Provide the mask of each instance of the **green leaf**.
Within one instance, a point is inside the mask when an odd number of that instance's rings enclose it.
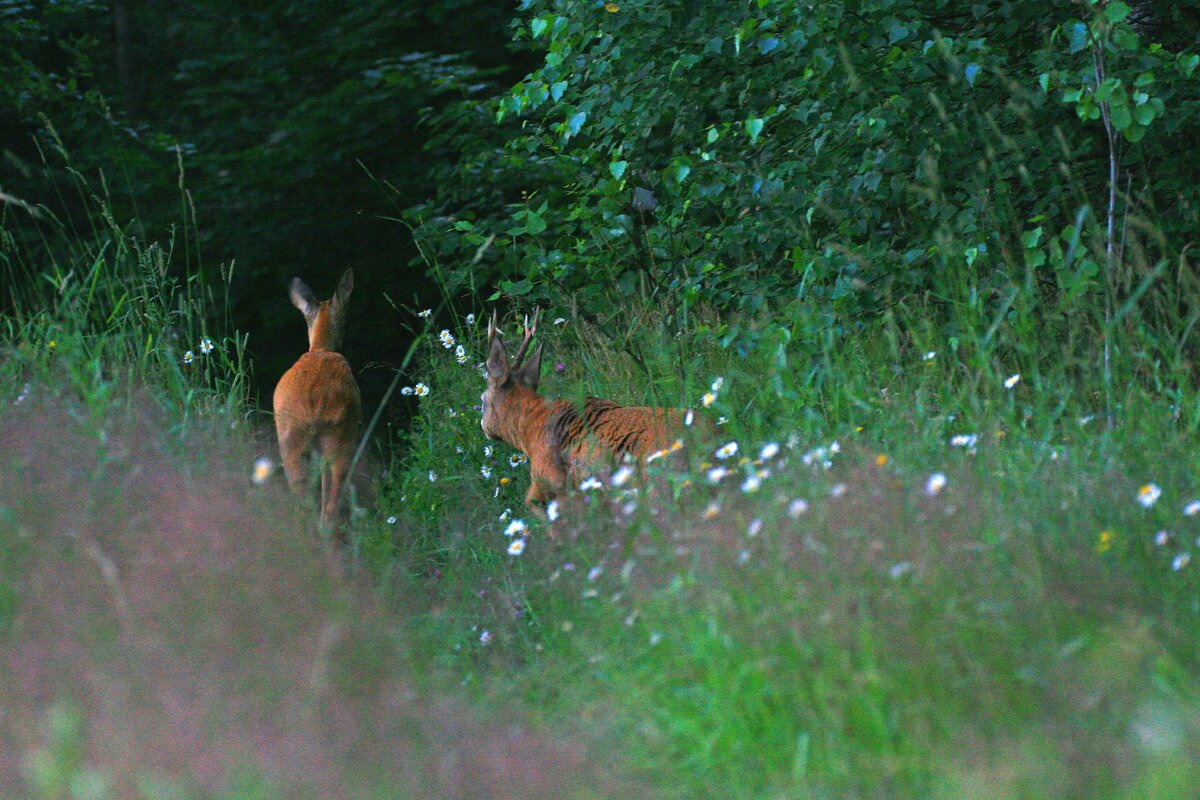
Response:
[[[709,144],[713,143],[717,140],[719,136],[718,132],[715,127],[709,127],[707,134],[707,141]]]
[[[567,138],[578,134],[587,118],[587,113],[584,111],[579,111],[570,118],[567,123],[565,132]]]
[[[677,183],[683,183],[690,173],[691,169],[690,165],[685,163],[679,163],[675,165],[673,172],[673,177]]]
[[[1104,13],[1110,22],[1115,23],[1121,22],[1130,14],[1131,10],[1130,6],[1119,0],[1112,0],[1104,7]]]
[[[1155,113],[1154,109],[1150,104],[1137,106],[1134,111],[1134,117],[1138,124],[1144,127],[1151,124],[1155,117]]]
[[[1139,142],[1145,135],[1147,128],[1142,126],[1132,125],[1123,131],[1125,138],[1129,141],[1133,143]]]
[[[747,119],[745,124],[746,130],[752,145],[756,142],[764,127],[764,120],[760,118],[751,118]]]
[[[1048,93],[1050,77],[1049,73],[1043,73],[1039,76],[1038,81],[1039,85],[1044,93]]]
[[[1034,229],[1026,232],[1022,236],[1022,241],[1025,248],[1030,249],[1037,247],[1043,232],[1043,228],[1039,226]]]
[[[1070,53],[1077,53],[1087,47],[1088,41],[1088,31],[1086,25],[1079,21],[1065,25],[1065,30],[1069,46]]]
[[[567,81],[559,81],[552,84],[550,90],[551,98],[556,102],[561,99],[568,85]]]
[[[531,20],[531,27],[532,37],[535,39],[545,32],[548,26],[548,21],[540,16]]]
[[[625,160],[611,162],[609,165],[610,172],[616,180],[620,180],[623,176],[628,165]]]
[[[1125,131],[1132,123],[1132,115],[1128,106],[1123,104],[1118,105],[1114,104],[1111,108],[1110,115],[1113,126],[1118,130]]]
[[[1200,55],[1194,54],[1180,55],[1178,63],[1179,67],[1187,77],[1191,77],[1198,65],[1200,67]]]

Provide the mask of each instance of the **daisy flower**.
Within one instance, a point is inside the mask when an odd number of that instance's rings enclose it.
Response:
[[[936,357],[937,353],[936,351],[929,351],[923,355],[922,360],[925,361],[930,361]]]
[[[512,556],[518,556],[522,554],[525,548],[525,538],[519,538],[512,541],[507,548],[507,553]]]
[[[732,441],[715,450],[714,457],[721,459],[726,459],[731,457],[738,452],[738,445],[736,441]]]
[[[255,460],[252,476],[252,482],[257,485],[265,483],[274,472],[274,464],[272,460],[266,456],[262,456]]]
[[[431,309],[425,309],[419,312],[418,312],[417,316],[421,318],[430,318],[432,311]]]
[[[956,447],[973,447],[977,444],[978,434],[959,434],[951,437],[950,441],[950,445]]]
[[[717,398],[714,393],[709,392],[704,394],[701,399],[702,405],[706,408],[711,407],[715,402]]]
[[[438,478],[438,474],[433,470],[428,471],[428,478],[430,482],[435,482]]]
[[[710,469],[706,474],[707,480],[715,485],[732,473],[728,468],[721,466]]]
[[[1192,500],[1183,507],[1182,512],[1185,516],[1191,517],[1200,514],[1200,499],[1196,500]]]
[[[756,492],[761,488],[762,480],[758,475],[750,475],[745,480],[741,486],[741,491],[744,493],[752,493]]]
[[[213,342],[210,338],[206,337],[199,342],[199,347],[201,354],[206,355],[211,352],[214,348]]]
[[[1162,547],[1169,543],[1170,539],[1170,534],[1166,529],[1160,530],[1155,534],[1154,541],[1157,546]]]
[[[1137,500],[1143,507],[1148,509],[1152,507],[1160,497],[1162,492],[1161,488],[1152,482],[1144,485],[1139,488],[1137,494]]]
[[[755,517],[757,518],[752,519],[747,528],[746,535],[752,538],[757,536],[761,531],[763,527],[763,522],[761,518]]]
[[[630,465],[623,465],[613,473],[610,480],[610,484],[614,487],[619,487],[625,484],[633,474],[634,470]]]
[[[414,391],[413,387],[409,386],[405,386],[400,390],[402,395],[409,396],[413,395]]]
[[[684,415],[684,425],[689,427],[693,424],[694,418],[694,412],[689,408]]]
[[[194,359],[194,355],[193,351],[189,350],[184,353],[183,359],[184,364],[190,364]]]
[[[930,496],[938,496],[947,484],[947,478],[943,473],[939,472],[930,475],[925,484],[925,493]]]
[[[487,465],[483,465],[480,469],[481,474],[482,478],[486,479],[490,479],[492,472],[491,467]]]
[[[480,633],[479,642],[483,645],[488,645],[492,641],[493,635],[487,630],[485,630]]]
[[[721,506],[718,502],[714,501],[708,504],[703,513],[703,517],[706,519],[713,519],[721,512]]]
[[[467,364],[468,358],[465,349],[462,345],[458,345],[455,350],[456,361],[460,364]]]
[[[465,318],[466,324],[470,325],[474,324],[476,320],[476,316],[472,313],[468,313]]]
[[[585,492],[594,489],[602,488],[603,484],[593,476],[584,480],[580,485],[580,490]]]
[[[559,317],[555,319],[553,323],[556,327],[564,324],[568,321],[565,318]]]
[[[423,397],[428,395],[430,391],[429,387],[423,383],[417,383],[413,390],[414,394],[418,397]]]
[[[711,386],[711,392],[715,394],[720,392],[723,387],[725,381],[723,377],[718,377],[713,380]]]
[[[443,329],[439,334],[439,339],[444,347],[447,349],[453,348],[456,343],[455,337],[446,329]]]
[[[797,518],[803,514],[808,510],[809,506],[806,500],[800,498],[796,498],[789,505],[787,511],[788,516],[794,519]]]
[[[1189,565],[1191,558],[1191,554],[1186,552],[1178,555],[1173,559],[1171,567],[1173,571],[1180,571]]]
[[[1020,380],[1020,374],[1016,373],[1011,376],[1004,381],[1004,387],[1007,389],[1013,389]]]
[[[780,446],[774,442],[768,442],[760,449],[759,460],[766,461],[775,457],[780,451]]]
[[[560,514],[559,509],[559,502],[556,500],[551,500],[546,507],[546,513],[548,520],[552,522],[557,520]]]
[[[524,521],[520,519],[513,519],[504,531],[504,535],[507,537],[513,537],[526,531],[528,527]]]

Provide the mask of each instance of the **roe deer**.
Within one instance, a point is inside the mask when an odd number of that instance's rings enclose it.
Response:
[[[545,516],[544,506],[567,487],[606,465],[611,466],[627,455],[640,460],[656,452],[678,450],[677,437],[691,420],[691,411],[657,407],[624,407],[610,401],[589,396],[581,404],[568,400],[550,401],[537,393],[543,347],[541,343],[526,362],[524,358],[537,327],[539,312],[535,310],[532,326],[526,317],[524,339],[511,365],[494,312],[488,327],[487,390],[482,394],[483,413],[481,425],[487,438],[500,440],[524,452],[530,460],[531,483],[524,502],[537,516]]]
[[[337,351],[341,343],[348,300],[353,288],[353,272],[348,268],[341,278],[334,296],[329,300],[317,301],[309,287],[298,277],[293,278],[289,290],[290,300],[306,319],[310,347],[280,379],[274,391],[273,403],[278,442],[286,477],[293,492],[304,495],[306,479],[303,457],[310,449],[319,453],[321,478],[320,521],[322,526],[335,525],[341,492],[354,453],[361,416],[361,403],[359,390],[347,360]]]

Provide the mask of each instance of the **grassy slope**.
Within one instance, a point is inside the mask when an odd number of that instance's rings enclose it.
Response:
[[[720,430],[741,446],[734,475],[711,487],[698,463],[687,476],[663,475],[657,492],[630,507],[623,487],[568,501],[553,533],[536,525],[521,556],[506,555],[504,510],[520,516],[526,473],[502,444],[487,458],[472,405],[483,380],[432,343],[419,377],[432,387],[402,466],[381,496],[381,513],[398,521],[361,531],[360,548],[369,562],[427,588],[434,601],[421,620],[423,659],[492,697],[524,703],[559,724],[578,726],[632,760],[661,796],[710,797],[1185,797],[1196,783],[1198,746],[1196,577],[1175,559],[1194,550],[1200,521],[1182,510],[1200,491],[1194,477],[1195,397],[1182,388],[1156,394],[1126,382],[1115,400],[1117,426],[1108,430],[1097,394],[1079,389],[1100,383],[1098,371],[1040,360],[1008,390],[1002,357],[970,370],[955,354],[890,349],[882,337],[816,341],[778,319],[762,324],[781,344],[743,358],[693,339],[682,376],[656,384],[661,399],[699,398],[713,375],[726,379],[712,414],[730,418]],[[552,359],[571,365],[548,379],[548,394],[595,393],[631,403],[646,400],[646,385],[617,353],[595,348],[596,334],[566,326],[546,331]],[[655,367],[671,376],[672,343],[642,332],[658,346]],[[458,334],[471,354],[482,354],[481,332],[464,324]],[[1153,481],[1163,493],[1150,509],[1138,502],[1139,488]],[[755,457],[768,440],[784,444],[780,454],[760,465]],[[744,478],[764,467],[771,472],[754,492]],[[953,434],[977,434],[973,448],[950,445]],[[947,488],[931,496],[927,480],[940,471]],[[409,537],[398,548],[387,547],[391,526]],[[813,455],[836,440],[841,453]]]

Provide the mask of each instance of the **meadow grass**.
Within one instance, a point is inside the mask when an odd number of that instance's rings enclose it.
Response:
[[[1197,580],[1191,560],[1200,530],[1200,486],[1194,477],[1197,398],[1178,350],[1136,323],[1113,332],[1115,380],[1106,398],[1101,364],[1070,352],[1078,340],[1018,337],[1002,329],[992,345],[960,331],[956,346],[923,331],[919,308],[872,332],[830,335],[800,305],[756,322],[758,346],[746,354],[724,348],[716,326],[679,341],[661,334],[652,319],[632,317],[651,375],[582,322],[544,325],[546,395],[691,406],[719,423],[713,446],[737,442],[738,454],[724,461],[695,452],[686,471],[659,470],[640,494],[626,486],[574,492],[554,525],[535,522],[521,506],[528,469],[505,444],[485,442],[477,424],[483,330],[461,319],[452,335],[469,355],[462,365],[433,336],[412,378],[428,385],[414,428],[380,494],[381,524],[363,526],[357,541],[363,558],[395,583],[427,587],[431,606],[415,620],[422,642],[416,653],[433,675],[477,688],[481,697],[517,702],[631,760],[635,773],[666,797],[1185,797],[1197,776]],[[529,525],[520,555],[507,554],[513,518]],[[714,485],[708,471],[719,464],[730,472]]]

